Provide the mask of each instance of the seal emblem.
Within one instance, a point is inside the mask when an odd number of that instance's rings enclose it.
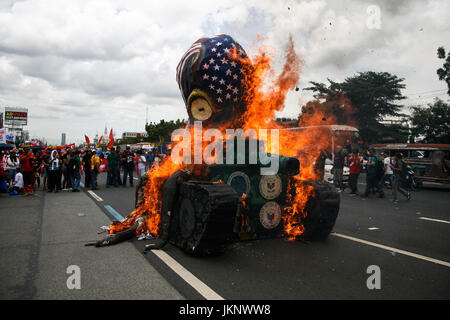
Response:
[[[227,181],[227,184],[231,186],[236,192],[240,198],[244,193],[248,195],[251,189],[251,183],[249,178],[244,172],[238,171],[234,171],[229,177]]]
[[[264,204],[264,205],[261,209],[259,215],[262,226],[266,229],[271,229],[276,228],[279,224],[281,220],[281,209],[277,202],[271,201]]]
[[[276,198],[281,194],[282,188],[282,181],[279,175],[272,175],[268,176],[262,176],[259,186],[260,193],[264,198],[268,200],[272,200]]]

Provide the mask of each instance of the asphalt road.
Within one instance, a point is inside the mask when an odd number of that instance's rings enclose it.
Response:
[[[388,200],[391,192],[387,190],[385,199],[352,197],[347,193],[342,193],[340,213],[332,235],[324,242],[288,242],[282,239],[275,239],[240,242],[235,244],[223,254],[206,258],[193,258],[172,245],[167,245],[163,250],[151,252],[145,255],[149,263],[173,286],[187,299],[217,298],[234,299],[450,299],[450,190],[432,188],[413,193],[411,202],[401,199],[397,205]],[[100,189],[90,194],[93,201],[112,219],[117,219],[117,213],[124,217],[134,209],[134,187],[105,188],[105,174],[98,178]],[[380,271],[381,288],[369,290],[366,282],[373,273],[368,273],[368,266],[378,266]],[[142,251],[145,241],[135,241],[136,250]],[[360,189],[364,187],[361,176]]]

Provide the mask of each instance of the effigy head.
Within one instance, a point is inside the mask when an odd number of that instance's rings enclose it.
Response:
[[[201,121],[206,125],[211,124],[220,125],[239,118],[245,108],[244,98],[245,90],[245,75],[251,65],[250,60],[241,46],[231,37],[227,35],[220,35],[209,38],[202,38],[193,43],[181,59],[177,67],[177,81],[185,103],[191,124],[195,121]]]

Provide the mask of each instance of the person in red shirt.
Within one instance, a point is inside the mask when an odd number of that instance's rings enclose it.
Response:
[[[21,165],[21,169],[23,174],[24,184],[24,189],[25,195],[31,195],[32,193],[33,186],[34,182],[34,174],[35,170],[34,165],[35,157],[32,153],[31,149],[26,149],[24,154],[19,157],[19,158]]]
[[[349,160],[350,165],[349,166],[349,185],[351,189],[351,190],[350,194],[355,195],[357,194],[357,185],[358,179],[360,172],[360,159],[358,156],[358,152],[357,150],[353,150],[352,154]]]

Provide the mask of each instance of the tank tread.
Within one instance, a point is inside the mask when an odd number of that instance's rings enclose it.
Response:
[[[305,232],[299,237],[305,240],[314,241],[322,241],[327,239],[335,224],[339,212],[340,200],[340,194],[335,191],[334,187],[327,183],[322,181],[307,181],[305,183],[314,187],[314,197],[311,197],[307,204],[307,215],[304,221]]]
[[[175,232],[171,232],[172,237],[171,242],[190,254],[199,255],[211,254],[221,250],[227,245],[237,240],[236,235],[233,231],[236,211],[238,204],[238,196],[234,190],[229,186],[225,184],[207,184],[188,182],[183,182],[179,187],[179,201],[175,211],[174,220],[174,224]]]

